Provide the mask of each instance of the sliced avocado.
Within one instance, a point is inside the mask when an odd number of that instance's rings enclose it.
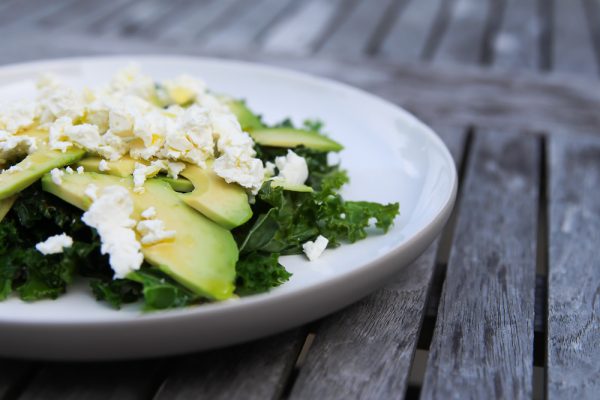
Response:
[[[23,169],[12,172],[3,171],[0,175],[0,200],[7,198],[21,191],[36,181],[46,173],[53,169],[68,165],[80,159],[85,155],[85,151],[81,149],[72,148],[63,152],[49,149],[46,145],[42,145],[34,152],[30,154],[15,166]]]
[[[231,233],[185,204],[166,182],[156,179],[150,179],[145,182],[145,192],[140,194],[134,193],[132,178],[121,178],[109,175],[86,172],[82,174],[64,175],[62,185],[55,184],[48,173],[42,179],[42,186],[44,190],[51,193],[85,211],[91,204],[91,200],[83,193],[89,184],[97,185],[99,194],[106,186],[117,185],[128,188],[134,200],[134,212],[131,218],[139,220],[141,212],[152,206],[156,209],[156,218],[162,220],[168,230],[176,230],[175,239],[141,247],[146,261],[196,293],[211,299],[223,300],[231,297],[234,289],[235,267],[238,257],[238,249]]]
[[[194,191],[194,185],[189,180],[181,178],[176,178],[176,179],[169,177],[161,176],[157,176],[157,179],[161,180],[168,183],[171,187],[171,188],[177,192],[186,193]]]
[[[204,169],[190,165],[180,174],[191,181],[195,188],[192,192],[180,195],[180,198],[187,204],[222,226],[228,229],[232,229],[243,224],[251,218],[252,214],[247,195],[244,189],[236,184],[230,184],[209,169]]]
[[[17,195],[13,195],[13,196],[0,200],[0,222],[1,222],[8,212],[9,212],[18,196]]]
[[[297,185],[291,184],[283,180],[276,178],[275,178],[270,181],[271,183],[271,187],[281,187],[285,190],[289,191],[302,192],[312,192],[314,191],[312,187],[305,185]]]
[[[262,122],[260,117],[252,112],[247,106],[245,102],[241,100],[232,99],[227,97],[220,98],[226,103],[230,110],[237,118],[243,130],[248,132],[257,129],[266,128]]]
[[[302,146],[312,149],[322,151],[339,151],[343,149],[343,146],[335,141],[319,133],[312,131],[290,128],[263,128],[255,130],[249,132],[254,141],[265,146],[291,148]]]
[[[77,166],[82,166],[86,172],[100,172],[121,177],[131,176],[135,168],[135,164],[137,161],[127,155],[118,160],[112,161],[107,160],[106,162],[109,169],[105,171],[100,171],[99,167],[102,157],[90,156],[80,160],[77,164]]]

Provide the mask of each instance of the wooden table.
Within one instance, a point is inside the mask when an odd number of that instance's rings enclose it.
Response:
[[[76,55],[134,53],[211,55],[252,60],[289,67],[349,82],[402,105],[432,125],[448,145],[459,167],[461,184],[455,214],[439,239],[412,265],[382,289],[342,311],[311,324],[266,339],[226,349],[157,360],[108,363],[64,363],[0,360],[0,399],[253,399],[276,398],[306,399],[403,398],[599,398],[600,390],[600,88],[597,78],[600,53],[600,3],[596,0],[263,0],[87,1],[5,0],[0,3],[0,63]]]

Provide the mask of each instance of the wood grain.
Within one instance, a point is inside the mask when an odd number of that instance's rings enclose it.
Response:
[[[316,337],[291,393],[290,399],[322,398],[327,399],[349,399],[402,398],[405,392],[408,377],[426,307],[427,296],[435,266],[435,260],[438,246],[436,242],[415,262],[399,273],[391,284],[344,310],[322,321],[316,332]],[[456,160],[460,160],[465,137],[464,130],[439,127],[437,130],[450,148]]]
[[[539,0],[507,0],[505,5],[504,14],[500,28],[493,42],[493,58],[492,63],[494,68],[512,70],[530,70],[534,71],[539,69],[541,63],[540,58],[540,45],[541,23],[539,9]]]
[[[412,62],[418,61],[423,57],[426,45],[432,30],[435,19],[443,0],[410,0],[403,8],[399,16],[381,45],[376,55],[391,61]]]
[[[487,17],[491,6],[492,0],[455,0],[452,7],[450,23],[439,44],[432,60],[437,63],[448,63],[478,65],[481,61],[483,47],[484,45],[484,31],[486,27]]]
[[[597,399],[600,392],[600,196],[600,140],[594,139],[557,138],[550,139],[550,199],[549,210],[550,224],[548,324],[548,399],[570,398],[583,399]]]
[[[540,141],[533,137],[499,132],[477,133],[474,140],[471,161],[467,167],[466,178],[462,191],[461,210],[448,267],[429,357],[422,394],[423,399],[448,398],[530,398],[532,391],[532,370],[535,268]]]
[[[281,395],[305,338],[305,331],[299,329],[251,343],[220,350],[207,352],[185,358],[170,374],[153,400],[179,400],[204,398],[209,399],[239,399],[250,400],[275,399]]]
[[[592,33],[585,15],[584,5],[582,0],[554,0],[553,27],[552,69],[556,71],[563,71],[575,73],[579,75],[591,77],[597,77],[599,71],[592,41]]]

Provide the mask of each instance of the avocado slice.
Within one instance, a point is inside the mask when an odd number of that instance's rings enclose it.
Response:
[[[194,191],[194,185],[189,180],[182,178],[174,178],[163,176],[158,176],[155,178],[168,183],[174,191],[184,193],[188,193]]]
[[[4,217],[8,214],[18,196],[17,195],[13,195],[13,196],[0,200],[0,222],[2,221]]]
[[[312,192],[314,191],[312,187],[303,184],[299,185],[291,184],[281,179],[275,178],[270,181],[271,187],[282,187],[283,189],[284,190],[298,192]]]
[[[140,194],[134,193],[132,178],[121,178],[109,175],[86,172],[82,174],[64,175],[62,185],[55,184],[48,173],[42,179],[42,186],[44,190],[83,210],[89,208],[92,201],[83,193],[89,184],[97,185],[99,192],[110,185],[119,185],[128,189],[134,200],[134,211],[132,218],[138,220],[143,211],[151,206],[156,208],[156,218],[163,221],[168,229],[177,231],[174,239],[142,247],[142,252],[146,261],[196,293],[210,299],[223,300],[231,297],[234,289],[235,267],[238,257],[238,249],[231,233],[185,204],[166,182],[156,179],[150,179],[145,182],[145,192]]]
[[[312,131],[290,128],[263,128],[249,131],[249,133],[254,141],[262,145],[274,147],[292,148],[300,146],[320,151],[339,151],[343,149],[343,146],[337,142],[319,133]]]
[[[197,210],[220,225],[228,229],[232,229],[243,224],[251,218],[252,212],[245,189],[235,184],[229,184],[210,169],[203,169],[189,164],[180,174],[186,178],[195,186],[192,192],[180,195],[180,198],[191,207]]]
[[[230,110],[237,118],[243,130],[247,132],[252,130],[265,128],[265,126],[262,122],[260,117],[252,112],[247,106],[243,100],[238,100],[226,97],[221,97],[221,100],[225,102]]]
[[[82,158],[85,154],[85,150],[74,148],[69,149],[64,152],[49,149],[46,145],[41,145],[38,150],[30,154],[15,166],[23,169],[12,172],[3,171],[0,175],[0,200],[5,199],[21,191],[35,182],[46,173],[53,169],[68,165]]]
[[[82,166],[86,172],[94,172],[105,173],[122,177],[131,176],[135,168],[136,160],[128,156],[126,156],[114,161],[105,160],[109,169],[106,171],[100,171],[99,166],[102,159],[101,157],[89,156],[78,161],[77,166]]]

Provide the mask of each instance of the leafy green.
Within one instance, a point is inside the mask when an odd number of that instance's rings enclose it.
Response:
[[[97,300],[101,301],[105,301],[113,307],[117,309],[121,308],[123,304],[132,303],[137,301],[143,297],[142,288],[143,290],[143,285],[137,282],[126,279],[105,280],[95,279],[90,281],[90,285]]]
[[[127,278],[142,284],[143,288],[142,291],[145,303],[144,308],[147,311],[158,310],[172,308],[180,308],[200,301],[200,297],[168,277],[163,273],[155,269],[147,267],[128,274]]]
[[[264,292],[287,281],[291,275],[278,261],[280,254],[267,254],[256,252],[246,254],[240,258],[236,267],[236,293],[240,295],[246,295]]]

